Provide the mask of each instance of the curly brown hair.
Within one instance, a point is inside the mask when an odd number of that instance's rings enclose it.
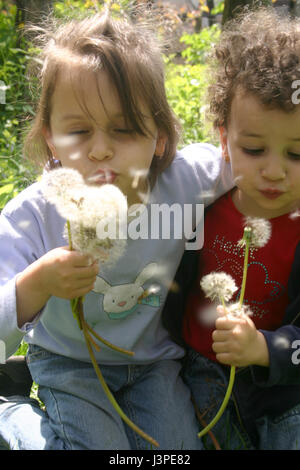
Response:
[[[247,93],[251,93],[257,97],[261,103],[273,109],[278,108],[287,112],[292,112],[296,106],[292,100],[293,89],[292,84],[295,80],[300,79],[300,20],[287,17],[281,17],[276,14],[273,9],[261,8],[255,11],[249,10],[240,15],[225,27],[213,52],[210,65],[211,79],[208,91],[209,109],[209,114],[215,128],[227,125],[230,113],[231,104],[234,94],[240,89]]]

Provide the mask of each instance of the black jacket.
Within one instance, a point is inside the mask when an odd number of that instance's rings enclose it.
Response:
[[[270,416],[278,416],[289,409],[300,403],[300,241],[296,250],[288,286],[289,303],[281,327],[274,331],[261,330],[265,337],[269,351],[270,367],[252,366],[237,369],[233,392],[233,396],[238,407],[242,423],[249,434],[254,444],[257,445],[257,438],[255,424],[256,419],[266,414]],[[179,290],[169,293],[163,312],[163,322],[174,340],[181,345],[186,346],[182,336],[182,324],[185,304],[188,292],[197,277],[198,256],[196,251],[186,251],[184,255],[176,275],[176,281],[179,286]],[[224,366],[224,370],[228,371],[229,368]]]

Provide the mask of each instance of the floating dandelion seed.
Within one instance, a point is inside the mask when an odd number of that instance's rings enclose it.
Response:
[[[70,136],[61,134],[63,135],[56,136],[53,143],[57,147],[67,147],[72,146],[78,142],[78,136],[76,135],[70,135]]]
[[[198,200],[200,200],[204,201],[213,199],[215,195],[215,191],[211,190],[206,190],[208,191],[202,191],[199,193],[197,195]]]
[[[274,341],[274,345],[279,348],[281,349],[285,349],[290,348],[290,342],[288,338],[284,336],[277,336]]]
[[[29,220],[24,219],[24,220],[19,221],[17,225],[20,226],[18,227],[24,230],[28,229],[31,223]]]
[[[132,184],[131,183],[132,188],[136,189],[138,186],[140,178],[146,178],[148,174],[148,170],[142,169],[138,169],[132,168],[134,169],[130,169],[129,174],[133,179]]]
[[[77,160],[81,157],[81,153],[79,152],[75,152],[73,153],[69,156],[70,160],[74,160],[73,161]]]
[[[233,278],[229,275],[223,272],[214,272],[204,276],[201,280],[200,285],[206,296],[212,300],[220,300],[229,301],[232,297],[235,291],[238,289]]]
[[[300,210],[298,209],[294,210],[296,211],[291,212],[289,218],[292,220],[294,220],[300,217]]]
[[[212,303],[212,304],[205,306],[204,310],[199,311],[197,316],[200,323],[201,323],[207,326],[213,326],[215,323],[215,321],[218,317],[217,306],[219,305],[216,303]]]

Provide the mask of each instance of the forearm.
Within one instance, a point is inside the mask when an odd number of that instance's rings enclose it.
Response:
[[[16,302],[18,326],[20,328],[27,322],[31,322],[39,311],[42,309],[51,296],[46,291],[41,281],[41,264],[39,259],[26,268],[23,272],[18,275],[16,279]]]

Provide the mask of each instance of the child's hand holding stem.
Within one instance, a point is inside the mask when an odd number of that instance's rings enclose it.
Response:
[[[93,288],[99,269],[99,262],[91,262],[90,256],[74,251],[70,251],[69,247],[59,247],[48,252],[36,261],[27,267],[23,272],[19,274],[16,280],[17,311],[18,319],[18,326],[21,327],[27,322],[32,320],[37,313],[43,308],[51,296],[67,299],[71,299],[85,295]]]
[[[217,311],[220,316],[216,320],[215,324],[216,328],[212,335],[213,343],[212,348],[216,355],[216,359],[223,364],[241,367],[252,365],[269,366],[269,355],[265,337],[256,327],[254,323],[249,316],[243,315],[238,317],[228,314],[223,306],[218,306]]]

